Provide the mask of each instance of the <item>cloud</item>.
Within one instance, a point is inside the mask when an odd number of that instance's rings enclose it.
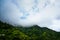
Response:
[[[52,25],[47,28],[49,28],[53,30],[58,31],[60,32],[60,20],[53,20]]]
[[[60,31],[60,10],[59,12],[60,8],[60,1],[58,0],[0,0],[0,6],[1,4],[0,9],[1,9],[0,12],[0,19],[1,21],[9,23],[13,25],[20,25],[25,26],[38,25],[42,27],[47,27],[51,29],[56,31]]]

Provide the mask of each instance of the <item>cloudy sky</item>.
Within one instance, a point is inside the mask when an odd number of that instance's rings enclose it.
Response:
[[[0,0],[0,20],[7,23],[14,25],[19,25],[26,26],[37,25],[42,27],[46,27],[56,31],[59,31],[60,33],[60,0]]]

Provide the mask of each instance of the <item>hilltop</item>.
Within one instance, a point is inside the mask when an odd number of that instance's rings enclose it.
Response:
[[[0,40],[60,40],[60,32],[57,32],[52,30],[45,27],[42,28],[36,25],[30,26],[32,27],[26,27],[18,26],[20,27],[16,26],[13,26],[9,24],[5,23],[4,23],[0,21]]]

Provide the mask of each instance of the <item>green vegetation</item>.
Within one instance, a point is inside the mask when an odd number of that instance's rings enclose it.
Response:
[[[60,40],[60,32],[56,32],[54,31],[44,27],[45,28],[42,28],[36,25],[29,27],[24,27],[20,26],[20,27],[10,25],[6,23],[4,23],[0,21],[0,40]]]

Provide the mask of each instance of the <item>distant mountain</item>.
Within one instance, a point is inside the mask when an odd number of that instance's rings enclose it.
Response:
[[[19,26],[21,27],[15,26],[13,26],[9,24],[5,23],[4,23],[0,21],[0,40],[60,40],[60,32],[56,32],[52,30],[45,27],[42,28],[36,25],[34,25],[30,27],[25,27]]]

